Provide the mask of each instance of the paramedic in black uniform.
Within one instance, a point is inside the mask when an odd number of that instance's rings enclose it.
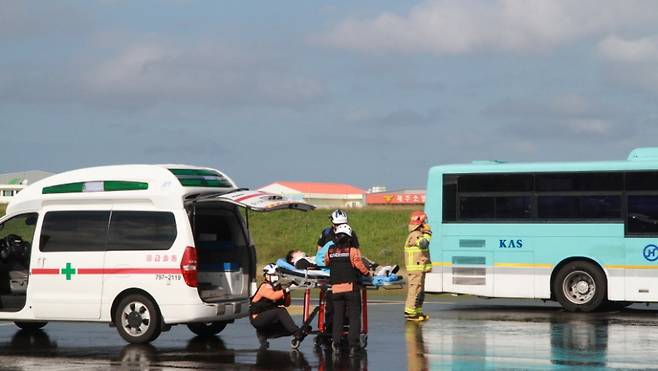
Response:
[[[332,224],[332,226],[324,228],[317,242],[317,250],[320,251],[327,243],[332,242],[335,238],[335,230],[339,225],[348,224],[348,213],[340,209],[336,209],[330,214],[329,218]],[[326,305],[325,312],[326,314],[325,329],[327,333],[331,333],[333,322],[333,307],[332,294],[331,290],[325,290],[325,301]],[[359,248],[359,242],[355,231],[352,231],[352,243],[354,248]]]
[[[346,311],[349,323],[348,342],[350,349],[350,356],[354,356],[360,350],[359,337],[361,329],[361,288],[359,282],[359,274],[369,277],[370,273],[361,259],[359,249],[352,246],[352,231],[350,226],[345,223],[335,228],[335,236],[334,245],[330,247],[324,261],[330,269],[330,279],[334,309],[333,324],[343,324]],[[340,353],[340,342],[344,326],[334,325],[332,333],[332,348],[335,354]]]

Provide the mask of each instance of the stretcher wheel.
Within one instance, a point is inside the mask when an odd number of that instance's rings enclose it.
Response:
[[[360,337],[360,341],[361,347],[365,349],[367,347],[368,339],[368,335],[366,334],[361,334]]]
[[[301,344],[301,340],[296,338],[295,338],[291,340],[291,348],[296,350],[297,349],[298,349]]]

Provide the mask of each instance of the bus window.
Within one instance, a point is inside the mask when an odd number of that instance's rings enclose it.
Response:
[[[536,180],[537,184],[536,189],[539,192],[552,192],[575,191],[620,191],[623,187],[623,174],[619,172],[608,172],[606,173],[541,173],[536,175]]]
[[[464,175],[459,177],[458,188],[460,192],[531,192],[533,189],[533,174],[479,174],[477,175]]]
[[[654,191],[658,190],[658,172],[628,172],[626,175],[626,190],[631,191]]]
[[[627,232],[628,234],[637,235],[654,235],[658,234],[658,196],[628,196],[628,209]]]
[[[581,196],[579,199],[579,206],[580,216],[584,219],[621,219],[621,196]]]
[[[464,220],[473,219],[493,219],[495,215],[495,197],[460,197],[460,219]]]
[[[621,219],[621,201],[620,196],[540,196],[538,199],[538,218],[543,219]]]
[[[532,197],[528,196],[512,196],[510,197],[496,197],[496,219],[526,219],[532,217]]]
[[[451,222],[456,221],[457,217],[456,215],[457,205],[457,177],[453,176],[444,176],[443,181],[443,222]]]

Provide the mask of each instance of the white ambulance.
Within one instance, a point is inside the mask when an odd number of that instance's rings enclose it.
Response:
[[[150,342],[175,324],[187,324],[192,331],[200,335],[217,334],[234,319],[247,316],[250,295],[255,289],[256,252],[248,231],[248,211],[243,212],[240,207],[258,211],[286,209],[312,210],[314,206],[265,193],[238,189],[233,181],[219,170],[183,165],[123,165],[81,169],[52,176],[29,186],[13,198],[0,222],[0,320],[10,320],[23,329],[39,329],[49,321],[90,321],[111,323],[125,340],[132,343]]]

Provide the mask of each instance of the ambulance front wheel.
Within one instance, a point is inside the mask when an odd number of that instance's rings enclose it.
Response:
[[[117,306],[114,316],[114,322],[117,329],[122,338],[130,343],[139,344],[151,342],[157,338],[160,334],[162,329],[161,325],[162,319],[160,314],[152,300],[140,294],[131,294],[122,299]]]
[[[191,331],[197,335],[202,336],[210,336],[215,335],[219,333],[227,326],[228,322],[226,321],[214,321],[216,322],[200,323],[190,323],[186,325]]]
[[[48,322],[14,322],[16,326],[20,328],[21,329],[28,331],[35,331],[40,329],[44,327]]]

